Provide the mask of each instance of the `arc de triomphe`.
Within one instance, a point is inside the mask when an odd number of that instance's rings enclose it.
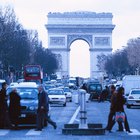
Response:
[[[57,73],[58,73],[62,76],[64,76],[69,75],[70,63],[70,47],[72,43],[76,40],[81,40],[81,39],[85,41],[89,44],[90,58],[90,76],[93,77],[98,77],[96,76],[102,73],[98,70],[97,63],[97,56],[101,54],[105,54],[106,55],[112,52],[112,32],[115,26],[115,25],[112,24],[112,19],[113,17],[111,13],[105,13],[85,12],[65,12],[63,13],[50,13],[46,16],[48,16],[48,22],[46,26],[46,28],[48,32],[48,47],[53,53],[58,54],[57,56],[59,60],[59,69]]]

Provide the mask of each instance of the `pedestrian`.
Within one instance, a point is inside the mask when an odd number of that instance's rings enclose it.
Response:
[[[113,125],[115,122],[114,123],[113,118],[115,114],[116,109],[115,108],[116,100],[116,96],[117,92],[116,94],[116,89],[114,85],[111,85],[110,88],[111,98],[110,111],[108,117],[108,121],[107,125],[105,129],[109,131],[110,133],[112,128],[113,126]]]
[[[105,89],[103,89],[99,97],[98,101],[100,102],[104,102],[107,98],[107,97],[109,94],[109,87],[107,86],[105,86]]]
[[[21,107],[20,102],[21,98],[17,92],[17,89],[15,88],[13,88],[11,92],[9,94],[10,97],[9,110],[10,121],[12,126],[14,129],[18,129],[19,119],[19,118],[21,111]]]
[[[8,110],[7,97],[6,93],[7,83],[5,82],[3,83],[2,84],[2,88],[0,92],[0,128],[3,128],[1,129],[5,128],[9,128],[10,127],[10,123]]]
[[[82,83],[84,84],[79,88],[85,90],[88,94],[88,90],[86,84],[86,83]]]
[[[52,120],[49,115],[49,98],[47,92],[45,92],[46,94],[46,113],[45,122],[51,124],[54,128],[55,130],[57,127],[56,122],[52,121]]]
[[[46,118],[48,122],[48,123],[52,124],[54,127],[55,130],[56,128],[57,127],[55,121],[54,123],[51,119],[50,120],[48,116],[49,106],[49,98],[48,100],[47,95],[45,91],[44,90],[43,86],[41,85],[39,85],[38,90],[38,102],[37,117],[37,126],[36,131],[42,131],[43,126],[44,128],[44,122]]]
[[[124,125],[126,132],[131,133],[128,122],[126,114],[124,110],[124,105],[126,101],[126,99],[124,97],[124,88],[122,87],[120,87],[119,86],[117,95],[116,98],[117,96],[116,101],[116,112],[123,112],[125,114]],[[117,131],[123,131],[123,127],[122,122],[118,122],[119,124],[119,130]]]

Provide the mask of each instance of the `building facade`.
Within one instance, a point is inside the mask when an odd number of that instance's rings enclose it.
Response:
[[[89,45],[90,57],[90,77],[98,77],[96,76],[102,74],[102,72],[98,70],[97,63],[97,56],[101,54],[109,55],[112,51],[112,32],[115,26],[115,25],[112,24],[112,20],[113,16],[111,13],[105,13],[85,12],[65,12],[63,13],[50,13],[47,15],[48,19],[48,21],[46,25],[45,25],[48,32],[48,47],[53,53],[57,54],[57,55],[59,62],[59,67],[58,71],[59,75],[64,76],[69,75],[70,65],[70,52],[71,48],[70,47],[72,43],[76,40],[82,40],[86,41]]]

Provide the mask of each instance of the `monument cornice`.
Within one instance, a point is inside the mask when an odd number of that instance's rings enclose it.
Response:
[[[109,52],[110,51],[111,53],[112,49],[113,48],[90,48],[89,51],[95,52],[98,51],[102,51],[100,52],[105,51]]]
[[[49,48],[49,50],[57,52],[55,51],[59,52],[60,51],[64,51],[67,52],[71,50],[68,48]]]
[[[74,12],[66,12],[62,13],[58,12],[55,12],[51,13],[53,12],[48,13],[47,17],[50,18],[113,18],[113,17],[112,13],[103,13],[105,12],[100,13],[85,11],[76,11]]]
[[[57,29],[58,28],[64,29],[68,28],[66,29],[77,28],[82,28],[80,29],[91,28],[89,29],[94,28],[107,28],[114,29],[115,27],[115,25],[111,24],[95,24],[91,25],[87,24],[88,25],[84,24],[85,25],[81,24],[71,24],[73,25],[69,24],[71,25],[67,24],[48,24],[46,25],[45,25],[47,29],[55,29],[53,28]]]

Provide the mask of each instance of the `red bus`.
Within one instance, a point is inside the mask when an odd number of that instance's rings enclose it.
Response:
[[[24,77],[25,81],[33,81],[37,83],[42,83],[43,78],[43,74],[42,69],[40,65],[26,65],[24,68]]]

